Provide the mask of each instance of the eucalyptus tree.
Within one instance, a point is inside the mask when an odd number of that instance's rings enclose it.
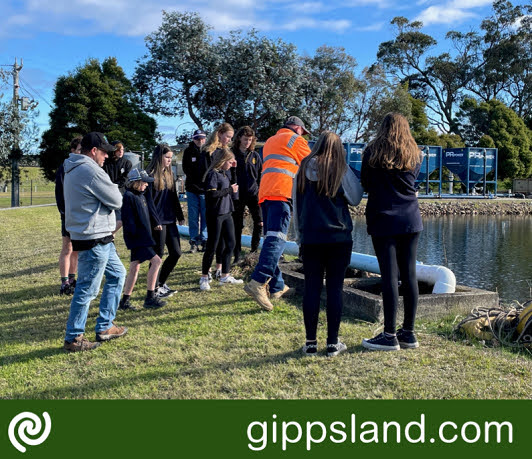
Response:
[[[410,21],[403,17],[396,17],[390,22],[395,26],[396,30],[394,39],[380,44],[377,56],[378,60],[390,74],[409,83],[409,89],[415,97],[426,102],[430,122],[440,130],[444,132],[457,132],[458,128],[454,120],[454,111],[462,96],[465,86],[473,77],[473,70],[478,63],[479,58],[477,47],[463,46],[461,40],[454,40],[453,32],[447,34],[455,46],[453,56],[449,53],[443,53],[436,56],[429,54],[437,44],[436,40],[429,35],[421,32],[423,25],[421,21]]]

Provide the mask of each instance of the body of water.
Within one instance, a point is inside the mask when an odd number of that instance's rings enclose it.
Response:
[[[449,216],[423,219],[424,228],[419,242],[417,259],[425,264],[446,266],[453,271],[459,284],[498,292],[502,300],[509,301],[516,300],[523,302],[532,297],[532,216]],[[354,224],[354,240],[353,251],[374,255],[371,239],[366,233],[365,217],[356,217],[352,220]]]

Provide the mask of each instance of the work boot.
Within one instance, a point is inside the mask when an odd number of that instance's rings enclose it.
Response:
[[[296,292],[295,288],[291,288],[286,285],[284,285],[283,289],[270,295],[270,298],[276,300],[281,298],[282,297],[287,298],[293,296]]]
[[[128,331],[127,327],[121,326],[117,326],[113,324],[110,328],[104,331],[96,333],[96,341],[108,341],[112,339],[118,338],[125,335]]]
[[[98,342],[91,342],[85,338],[83,334],[76,336],[73,341],[64,341],[64,349],[69,352],[78,352],[91,350],[98,347],[102,344]]]
[[[249,283],[247,283],[244,287],[245,292],[255,299],[261,308],[267,311],[273,311],[273,306],[269,300],[268,297],[267,283],[262,284],[252,279]]]

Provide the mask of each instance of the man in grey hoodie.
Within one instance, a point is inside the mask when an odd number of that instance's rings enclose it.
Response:
[[[73,249],[79,252],[78,265],[78,279],[70,307],[70,314],[67,322],[64,349],[73,352],[90,350],[99,346],[102,342],[125,335],[128,328],[117,326],[113,323],[124,283],[126,271],[116,252],[112,233],[116,227],[115,211],[121,208],[122,196],[117,185],[112,183],[109,177],[102,167],[108,153],[115,150],[102,133],[92,132],[83,137],[81,144],[81,154],[71,153],[64,163],[65,174],[64,185],[66,230],[71,234]],[[99,308],[99,315],[96,321],[96,342],[91,342],[84,337],[85,327],[90,303],[98,294],[104,274],[106,279],[102,293]]]

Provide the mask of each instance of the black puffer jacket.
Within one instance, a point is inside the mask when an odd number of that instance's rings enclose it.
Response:
[[[182,162],[183,170],[186,176],[185,189],[190,192],[198,194],[203,194],[204,192],[202,176],[202,171],[204,166],[201,165],[201,150],[194,142],[190,142],[188,147],[184,150]]]

